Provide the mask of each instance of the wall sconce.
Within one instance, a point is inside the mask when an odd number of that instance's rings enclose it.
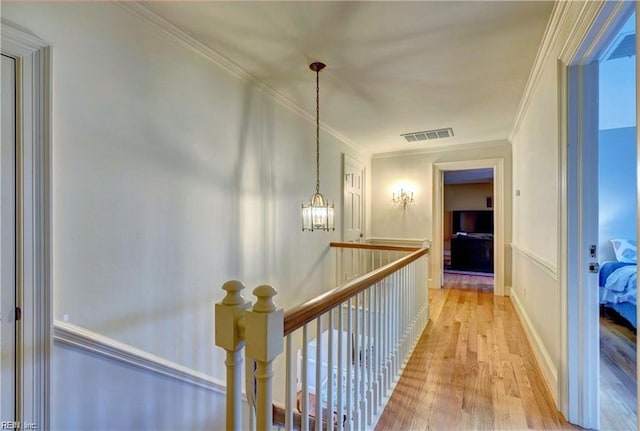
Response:
[[[401,187],[400,190],[393,191],[392,198],[394,203],[398,205],[402,205],[405,210],[407,205],[413,202],[414,200],[413,196],[413,192],[406,191]]]

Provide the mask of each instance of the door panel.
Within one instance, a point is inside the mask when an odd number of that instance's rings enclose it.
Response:
[[[15,272],[16,262],[16,194],[15,169],[16,163],[15,154],[16,142],[15,125],[16,121],[15,110],[15,60],[3,55],[1,69],[1,135],[0,158],[0,417],[4,421],[10,420],[15,417],[16,361],[16,325],[15,321],[16,299],[16,276]]]
[[[343,240],[346,242],[360,242],[364,235],[364,169],[363,165],[345,155],[343,163],[343,167],[344,175],[343,179],[344,189],[344,197],[343,234]]]

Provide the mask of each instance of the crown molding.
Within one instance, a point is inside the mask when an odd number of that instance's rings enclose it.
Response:
[[[591,2],[584,7],[578,21],[573,28],[573,32],[568,39],[559,55],[560,60],[566,65],[584,65],[599,58],[618,32],[618,28],[613,24],[624,15],[630,16],[634,10],[634,3],[626,1],[608,1],[604,2]]]
[[[187,383],[224,395],[226,389],[224,383],[208,375],[165,359],[81,327],[64,321],[54,320],[53,337],[55,342],[62,343],[140,369],[149,371]]]
[[[503,147],[510,147],[511,145],[509,141],[505,140],[496,140],[492,141],[489,141],[465,144],[460,144],[436,147],[432,148],[425,148],[410,150],[405,150],[373,154],[371,159],[378,159],[399,157],[416,155],[453,152],[458,151],[467,151],[479,149],[483,149]]]
[[[288,109],[314,124],[316,120],[315,116],[281,93],[267,85],[232,61],[198,40],[187,32],[152,10],[140,2],[133,1],[131,2],[115,2],[111,3],[124,9],[168,35],[190,50],[200,55],[224,69],[236,77],[253,85]],[[358,153],[366,155],[370,153],[352,141],[340,132],[320,121],[320,129],[329,134]]]
[[[567,63],[572,58],[601,9],[608,2],[601,0],[583,2],[565,1],[556,1],[539,48],[516,114],[509,140],[512,142],[519,131],[530,104],[533,95],[539,83],[546,64],[554,57]],[[562,37],[568,31],[568,36]]]
[[[531,70],[519,105],[517,110],[509,140],[513,142],[515,136],[519,130],[525,114],[528,109],[532,95],[537,86],[542,74],[543,68],[552,54],[554,43],[557,39],[564,24],[566,22],[569,8],[569,2],[556,1],[552,13],[544,33]]]

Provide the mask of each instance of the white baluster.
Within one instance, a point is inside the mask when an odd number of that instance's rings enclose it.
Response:
[[[322,431],[322,423],[323,419],[322,408],[322,316],[319,316],[316,320],[316,335],[315,380],[315,431]]]
[[[392,356],[393,360],[393,376],[394,382],[398,371],[398,352],[399,330],[399,322],[401,317],[399,311],[399,298],[400,286],[401,280],[399,275],[396,271],[395,275],[395,279],[394,294],[392,298],[393,304],[392,308],[393,314],[393,352]]]
[[[346,381],[347,388],[346,392],[347,398],[347,406],[348,426],[350,430],[353,426],[354,412],[354,407],[352,402],[354,389],[353,386],[353,366],[354,350],[353,339],[352,310],[352,298],[349,297],[347,309],[347,331],[346,335],[347,339],[347,383]]]
[[[344,372],[343,363],[345,356],[343,344],[343,337],[345,336],[344,327],[344,302],[339,306],[338,321],[338,331],[339,337],[338,342],[337,365],[337,431],[343,431],[344,427],[343,419],[344,415],[344,391],[342,390],[343,386],[346,382],[343,382],[343,374]]]
[[[285,430],[289,431],[293,430],[293,414],[295,399],[295,374],[294,357],[292,336],[290,333],[286,338],[286,367],[285,398]]]
[[[376,250],[372,249],[370,251],[370,271],[373,271],[375,268],[375,251]]]
[[[278,293],[272,286],[265,285],[255,288],[253,294],[258,298],[252,309],[246,313],[246,339],[247,343],[246,352],[247,357],[255,360],[257,366],[255,374],[256,382],[256,429],[261,430],[271,430],[273,423],[272,380],[273,376],[273,361],[283,350],[283,328],[284,321],[282,308],[278,310],[272,298]]]
[[[366,316],[366,291],[361,293],[359,302],[362,308],[360,317],[361,321],[361,331],[360,357],[360,364],[359,368],[360,378],[360,384],[359,388],[360,400],[359,410],[360,414],[360,426],[364,427],[366,420],[366,375],[367,353],[367,329],[366,325],[367,321]]]
[[[225,362],[227,383],[226,400],[226,430],[242,430],[241,415],[241,371],[242,359],[241,352],[244,347],[244,327],[241,323],[251,304],[242,297],[241,292],[245,286],[239,281],[232,280],[225,283],[222,288],[227,292],[221,303],[215,304],[215,344],[226,351],[226,358]]]
[[[333,411],[334,400],[333,381],[334,383],[333,375],[334,363],[333,359],[334,351],[333,347],[334,341],[334,313],[332,308],[328,313],[328,347],[327,358],[328,358],[327,369],[327,431],[333,431]]]
[[[383,309],[383,323],[382,327],[383,347],[382,365],[383,381],[383,388],[382,393],[385,398],[389,389],[388,382],[388,370],[389,348],[389,331],[390,327],[389,304],[389,286],[391,282],[391,274],[384,281],[382,293]]]
[[[374,310],[375,314],[374,323],[374,371],[373,369],[374,377],[374,409],[373,414],[377,416],[378,412],[378,408],[381,404],[380,387],[381,389],[381,369],[380,362],[382,341],[381,330],[381,322],[382,316],[380,299],[382,280],[374,286]]]
[[[377,342],[375,337],[374,326],[373,304],[375,284],[367,289],[368,305],[368,318],[367,357],[367,423],[371,426],[373,419],[374,388],[373,379],[374,364],[375,362],[375,346]]]
[[[302,353],[301,362],[302,360],[301,368],[301,372],[302,408],[302,423],[301,425],[302,431],[309,431],[309,419],[308,402],[309,398],[308,383],[308,326],[306,323],[303,327]]]
[[[360,368],[361,367],[360,358],[361,347],[360,342],[360,332],[359,309],[359,297],[357,294],[354,298],[355,307],[354,308],[354,383],[353,387],[354,399],[354,427],[357,431],[361,428],[360,423]]]

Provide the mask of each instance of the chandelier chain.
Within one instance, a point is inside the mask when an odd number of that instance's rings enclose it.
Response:
[[[320,155],[319,138],[319,69],[316,72],[316,179],[317,177],[316,186],[316,193],[319,193],[320,187],[320,183],[319,179],[320,175],[320,166],[319,159]]]

